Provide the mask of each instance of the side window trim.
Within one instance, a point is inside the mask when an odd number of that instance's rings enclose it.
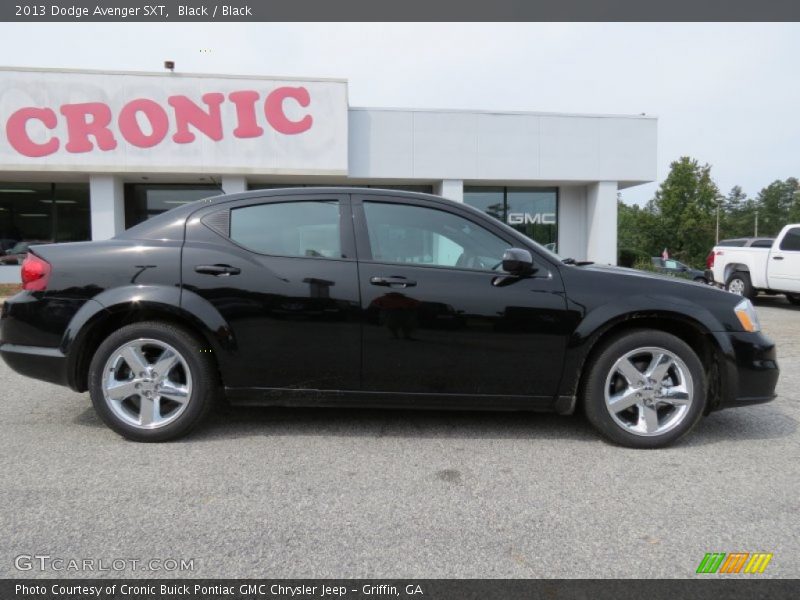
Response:
[[[293,258],[307,260],[357,261],[357,257],[350,194],[290,194],[288,195],[268,195],[245,199],[214,207],[199,215],[195,214],[206,226],[224,237],[227,242],[249,253],[261,256],[287,258]],[[265,253],[241,244],[231,237],[231,228],[232,214],[236,209],[267,204],[278,204],[300,202],[326,201],[338,201],[339,207],[339,231],[341,256],[337,258],[327,257],[301,256]],[[207,219],[220,212],[227,212],[227,230],[224,234],[217,229],[206,224]]]

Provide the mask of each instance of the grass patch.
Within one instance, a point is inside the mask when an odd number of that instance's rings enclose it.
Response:
[[[11,296],[22,290],[21,284],[0,284],[0,297],[4,297]]]

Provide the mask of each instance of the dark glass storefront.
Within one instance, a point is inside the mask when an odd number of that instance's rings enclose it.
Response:
[[[554,250],[557,240],[558,231],[557,218],[558,188],[526,187],[477,186],[464,186],[464,202],[508,224],[537,242]]]
[[[219,186],[202,184],[126,184],[124,189],[125,211],[125,225],[127,229],[139,223],[178,206],[191,202],[223,193]]]
[[[264,184],[255,183],[247,185],[249,190],[268,189],[299,187],[360,187],[408,191],[433,194],[433,185],[370,185],[348,184],[327,184],[323,183],[309,184],[286,184],[274,183]]]
[[[85,183],[0,183],[0,248],[4,251],[12,247],[19,242],[35,241],[40,242],[64,242],[90,240],[91,236],[90,203],[89,184]]]

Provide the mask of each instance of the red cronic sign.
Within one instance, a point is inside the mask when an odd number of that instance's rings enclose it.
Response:
[[[234,91],[226,94],[215,92],[202,94],[198,100],[185,95],[174,95],[167,97],[166,104],[147,98],[135,98],[124,104],[116,114],[108,104],[100,101],[68,104],[52,107],[30,106],[18,109],[9,116],[5,125],[8,142],[18,154],[33,158],[50,156],[61,149],[72,154],[114,150],[122,142],[138,148],[149,148],[160,145],[169,136],[175,144],[190,144],[196,140],[196,134],[192,129],[217,143],[227,135],[236,138],[256,138],[264,134],[264,127],[268,127],[280,134],[291,135],[301,134],[311,129],[314,123],[312,115],[307,113],[301,117],[289,118],[285,110],[290,101],[303,108],[309,107],[311,100],[308,88],[284,86],[275,89],[264,96],[257,91],[247,90]],[[54,132],[43,140],[34,140],[27,129],[34,121],[47,130],[54,130],[62,123],[67,134],[59,136]],[[228,131],[223,127],[222,108],[225,103],[230,103],[235,111],[235,127]]]

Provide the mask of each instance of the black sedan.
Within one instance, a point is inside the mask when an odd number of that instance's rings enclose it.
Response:
[[[615,442],[634,447],[660,447],[676,441],[712,410],[772,400],[778,376],[774,344],[759,331],[758,319],[749,301],[719,290],[653,274],[562,259],[511,228],[473,208],[430,195],[356,188],[296,188],[222,196],[182,206],[145,222],[108,241],[34,246],[22,267],[23,291],[5,303],[0,322],[0,353],[11,367],[22,374],[89,392],[96,411],[111,428],[134,441],[162,441],[182,436],[201,422],[214,402],[224,396],[233,404],[409,407],[554,411],[565,415],[582,409],[599,431]]]

